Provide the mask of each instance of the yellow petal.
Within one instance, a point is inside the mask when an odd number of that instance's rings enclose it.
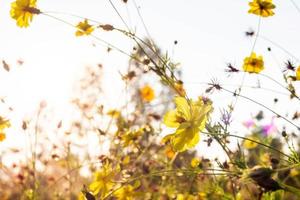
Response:
[[[176,110],[170,110],[172,111],[168,111],[165,115],[163,121],[165,125],[172,128],[176,128],[179,127],[180,123],[177,122],[177,114]]]
[[[259,141],[256,137],[250,136],[251,137],[246,137],[248,138],[252,140],[254,140],[252,141],[248,140],[244,140],[243,145],[244,148],[247,149],[253,149],[257,147],[259,145],[255,142],[254,141]]]
[[[194,147],[198,144],[199,140],[200,140],[199,129],[194,127],[188,127],[191,126],[186,123],[184,123],[180,125],[180,126],[176,131],[174,137],[172,137],[171,142],[172,147],[173,147],[176,152],[181,152]]]
[[[296,80],[300,80],[300,66],[299,66],[296,71]]]
[[[182,117],[187,120],[189,120],[191,117],[190,106],[187,100],[183,97],[175,97],[175,102],[177,111],[181,116]]]

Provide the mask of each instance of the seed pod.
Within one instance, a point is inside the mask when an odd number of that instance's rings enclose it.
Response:
[[[273,171],[272,169],[264,167],[258,167],[260,168],[256,168],[252,169],[249,175],[249,179],[250,178],[261,187],[266,191],[275,191],[281,189],[283,188],[275,181],[275,180],[271,178]]]

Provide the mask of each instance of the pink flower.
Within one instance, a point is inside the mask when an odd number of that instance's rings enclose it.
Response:
[[[270,135],[272,133],[277,131],[277,128],[274,123],[274,118],[273,116],[270,124],[263,125],[262,128],[262,133],[266,136]]]
[[[255,123],[252,119],[244,122],[243,121],[243,125],[247,128],[249,129],[250,128],[254,126],[255,124]]]

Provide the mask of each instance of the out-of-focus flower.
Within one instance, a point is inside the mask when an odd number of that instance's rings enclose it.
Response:
[[[108,111],[107,114],[108,115],[112,117],[112,118],[116,118],[120,117],[121,113],[121,112],[115,109],[112,109]]]
[[[176,198],[176,200],[195,200],[200,199],[198,197],[190,194],[185,193],[187,194],[178,194]]]
[[[94,30],[94,27],[93,26],[89,24],[87,19],[86,18],[83,22],[79,22],[76,26],[77,30],[75,33],[76,36],[90,35]]]
[[[273,117],[270,124],[263,125],[262,128],[262,133],[266,136],[270,135],[272,133],[277,131],[277,128],[274,123],[274,117]]]
[[[193,158],[191,161],[190,165],[192,165],[190,166],[194,168],[198,167],[201,161],[199,158]]]
[[[13,2],[12,1],[11,7],[10,14],[13,19],[16,20],[17,27],[18,26],[22,28],[23,27],[28,27],[33,18],[33,15],[36,14],[40,14],[41,12],[40,10],[36,8],[36,0],[17,0]]]
[[[172,148],[169,146],[167,146],[165,152],[166,156],[170,159],[171,159],[175,156],[176,152],[174,152]]]
[[[6,135],[4,133],[0,133],[0,142],[4,141],[6,139]]]
[[[249,150],[252,149],[256,148],[258,144],[255,142],[254,141],[259,141],[256,137],[250,136],[246,138],[251,139],[251,140],[247,140],[247,139],[243,141],[243,146],[244,148]],[[252,139],[253,141],[251,141]]]
[[[4,131],[4,129],[8,128],[10,127],[10,123],[9,120],[7,120],[3,118],[0,116],[0,142],[6,139],[6,135]]]
[[[255,123],[252,119],[244,122],[243,121],[243,125],[247,128],[249,129],[250,128],[254,126],[255,124]]]
[[[253,51],[250,56],[251,57],[246,57],[244,60],[243,70],[246,72],[253,73],[260,73],[264,68],[264,63],[262,55],[257,57],[255,53]]]
[[[140,136],[143,134],[143,130],[141,129],[137,129],[139,130],[128,130],[125,134],[121,136],[121,140],[123,141],[123,146],[126,147],[135,142],[138,138]]]
[[[232,121],[232,117],[231,112],[227,111],[228,110],[225,110],[221,111],[221,120],[224,124],[228,126]]]
[[[151,102],[155,97],[155,94],[153,88],[148,85],[144,86],[144,87],[140,89],[140,94],[142,99],[147,102]]]
[[[120,168],[121,167],[117,166],[114,168],[113,168],[111,163],[107,162],[105,162],[101,169],[94,174],[94,181],[89,185],[89,189],[92,193],[95,196],[99,194],[100,192],[100,196],[103,197],[112,189],[114,185],[113,181],[116,175],[120,170]]]
[[[300,173],[299,169],[295,168],[294,168],[290,170],[290,176],[294,177],[299,175]]]
[[[181,152],[193,147],[197,145],[200,139],[199,132],[203,130],[205,127],[206,122],[209,114],[212,110],[212,105],[211,101],[207,100],[204,101],[202,97],[199,97],[197,101],[188,100],[183,97],[175,97],[176,109],[167,112],[164,117],[164,122],[166,126],[172,128],[176,128],[175,133],[165,136],[164,141],[169,141],[174,151]]]
[[[276,6],[273,4],[272,0],[254,0],[251,2],[249,2],[250,9],[249,9],[248,13],[250,13],[261,16],[262,17],[267,17],[272,16],[274,15],[273,8],[274,10]]]
[[[300,66],[299,66],[296,71],[296,80],[300,81]]]
[[[119,200],[132,200],[136,199],[137,196],[139,196],[139,193],[135,191],[140,185],[140,182],[136,182],[133,186],[131,185],[127,185],[123,186],[119,189],[116,191],[114,196]]]

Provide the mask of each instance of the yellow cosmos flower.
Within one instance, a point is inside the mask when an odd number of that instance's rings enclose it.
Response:
[[[148,85],[144,86],[144,87],[140,89],[140,94],[143,100],[147,102],[148,102],[152,101],[155,97],[155,94],[153,89]]]
[[[93,26],[89,24],[87,19],[86,18],[83,22],[79,22],[76,26],[77,30],[78,29],[75,34],[77,36],[90,35],[94,30]]]
[[[300,78],[300,65],[296,70],[296,80],[298,80],[299,82]]]
[[[208,100],[203,100],[200,96],[197,101],[191,101],[193,100],[188,101],[183,97],[175,97],[176,109],[170,111],[165,114],[164,118],[164,122],[167,127],[176,128],[175,133],[166,136],[163,140],[165,141],[169,141],[173,149],[177,152],[181,152],[193,147],[197,145],[200,139],[199,132],[203,130],[205,126],[208,116],[212,109],[212,103]]]
[[[14,2],[12,2],[11,7],[10,14],[13,19],[16,20],[17,27],[18,26],[22,28],[23,27],[28,27],[30,22],[32,21],[34,13],[35,14],[40,14],[41,12],[40,10],[36,8],[36,0],[17,0]]]
[[[251,57],[246,57],[244,60],[243,70],[246,72],[253,73],[260,73],[264,68],[264,63],[262,55],[257,57],[255,53],[253,51],[250,56]]]
[[[92,193],[95,196],[99,194],[100,192],[100,196],[103,197],[112,189],[114,185],[113,180],[116,175],[120,170],[120,167],[118,166],[115,168],[113,168],[111,164],[108,162],[107,162],[103,165],[102,169],[94,174],[94,181],[89,185],[89,189]]]
[[[272,0],[254,0],[251,2],[249,2],[250,9],[249,9],[248,13],[250,13],[261,16],[262,17],[267,17],[272,16],[274,15],[273,8],[274,10],[276,6],[272,3]]]
[[[256,148],[258,145],[257,143],[249,140],[244,140],[243,142],[243,146],[244,148],[249,150],[252,149]],[[246,137],[248,138],[255,141],[259,141],[258,140],[256,137],[250,136],[251,137]]]

